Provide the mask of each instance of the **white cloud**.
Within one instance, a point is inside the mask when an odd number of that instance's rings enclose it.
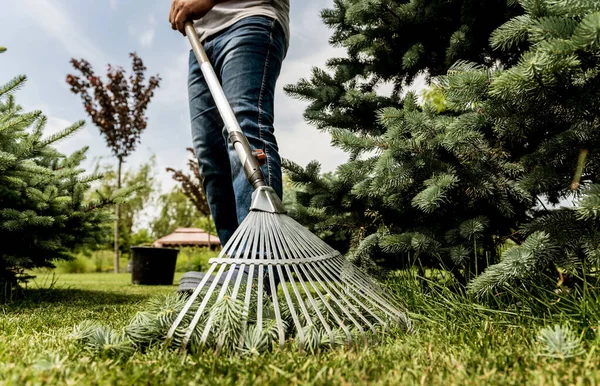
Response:
[[[116,10],[117,6],[117,0],[109,0],[110,7],[112,10]]]
[[[48,116],[46,125],[44,129],[44,136],[47,137],[55,134],[68,127],[74,123],[70,121],[62,118],[52,116]]]
[[[331,138],[329,134],[320,132],[303,122],[288,126],[282,131],[280,126],[275,128],[281,157],[288,159],[304,167],[310,162],[315,160],[320,163],[322,172],[327,172],[334,171],[341,164],[347,160],[347,154],[340,149],[331,147],[330,142]]]
[[[140,42],[143,48],[144,47],[150,47],[154,38],[155,34],[155,30],[153,29],[148,29],[143,32],[140,36]]]
[[[46,0],[22,0],[18,2],[13,2],[23,13],[33,21],[33,25],[39,26],[48,34],[60,42],[64,50],[68,52],[70,56],[78,58],[82,57],[92,63],[104,63],[109,59],[106,54],[93,43],[77,26],[76,19],[71,17],[58,1]]]
[[[167,62],[167,66],[164,71],[160,71],[162,80],[160,86],[155,93],[154,102],[160,104],[168,106],[183,106],[187,108],[188,97],[187,90],[188,65],[189,61],[189,50],[183,49],[182,53]]]
[[[130,36],[134,37],[139,39],[140,44],[144,47],[151,47],[155,37],[156,31],[156,20],[152,14],[145,23],[141,26],[129,26],[129,32]]]
[[[325,8],[333,8],[333,0],[312,0],[301,5],[300,2],[291,2],[290,6],[290,31],[292,38],[296,41],[302,41],[308,43],[315,42],[327,44],[327,38],[331,35],[327,26],[325,26],[320,17],[321,10]],[[298,6],[302,7],[300,12],[295,8]]]

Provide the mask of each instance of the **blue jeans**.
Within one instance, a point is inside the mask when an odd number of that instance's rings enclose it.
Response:
[[[225,94],[252,149],[260,149],[266,154],[266,162],[262,169],[267,182],[282,199],[282,184],[281,161],[274,132],[274,98],[276,82],[286,53],[283,29],[276,20],[262,16],[252,16],[243,19],[221,32],[208,38],[202,44],[222,86]],[[198,161],[203,185],[221,244],[225,245],[240,224],[248,214],[251,203],[253,188],[247,180],[237,155],[229,140],[222,120],[205,81],[194,53],[190,50],[189,63],[188,87],[193,145]]]

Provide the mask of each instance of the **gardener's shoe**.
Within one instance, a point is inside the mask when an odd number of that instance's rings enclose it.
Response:
[[[182,292],[193,291],[198,285],[201,281],[205,274],[206,273],[190,271],[182,275],[179,285],[178,292]]]
[[[192,292],[201,282],[207,273],[192,271],[186,273],[181,276],[178,292]],[[226,269],[221,276],[218,281],[218,285],[222,285],[224,283],[228,273],[228,269]],[[239,273],[239,268],[233,274],[229,282],[230,287],[234,284]],[[214,276],[208,279],[205,285],[206,286],[211,284],[214,277]],[[245,277],[247,274],[248,266],[243,273]]]

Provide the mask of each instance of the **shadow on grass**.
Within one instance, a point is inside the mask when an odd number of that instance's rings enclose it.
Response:
[[[21,298],[3,306],[8,312],[21,310],[24,308],[32,308],[43,307],[47,305],[64,305],[76,307],[81,306],[106,305],[121,305],[142,302],[153,296],[152,294],[137,294],[112,292],[93,290],[86,290],[70,288],[43,288],[39,289],[27,289],[23,291]]]

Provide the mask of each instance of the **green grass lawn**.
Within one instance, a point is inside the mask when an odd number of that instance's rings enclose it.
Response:
[[[78,348],[66,338],[76,324],[86,319],[95,319],[116,328],[122,328],[151,296],[170,293],[176,290],[176,285],[156,287],[131,285],[130,274],[66,274],[60,276],[49,290],[52,277],[42,275],[29,285],[25,301],[0,307],[0,385],[43,384],[156,384],[160,385],[217,384],[244,385],[277,384],[357,385],[362,384],[400,385],[411,384],[444,385],[495,384],[521,385],[596,384],[600,382],[598,339],[584,340],[584,352],[574,358],[558,359],[540,356],[540,345],[535,337],[540,327],[550,322],[506,312],[495,312],[450,299],[433,299],[428,303],[422,300],[427,294],[406,293],[414,308],[420,303],[419,309],[413,309],[417,330],[414,335],[389,336],[385,344],[362,351],[337,351],[307,356],[288,351],[271,353],[260,357],[235,358],[217,357],[211,353],[185,357],[156,348],[144,354],[137,353],[125,362],[96,358]],[[176,284],[181,274],[176,274]]]

